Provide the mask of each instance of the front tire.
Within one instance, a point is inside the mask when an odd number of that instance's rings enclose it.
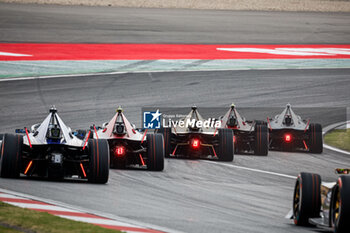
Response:
[[[309,128],[309,132],[310,142],[309,141],[310,147],[310,152],[313,153],[322,153],[323,151],[323,147],[322,130],[322,126],[319,124],[310,124]]]
[[[301,226],[305,226],[309,225],[309,218],[319,217],[321,205],[321,194],[320,190],[321,186],[321,179],[320,175],[316,174],[306,173],[300,173],[297,179],[294,191],[293,202],[293,216],[295,224]]]
[[[219,160],[224,161],[229,161],[227,162],[233,161],[234,157],[234,153],[233,132],[231,129],[225,129],[227,128],[223,129],[219,129],[218,133],[219,133],[218,137],[219,137],[218,155]]]
[[[350,217],[350,195],[349,197],[350,189],[350,177],[348,176],[340,176],[335,187],[335,189],[332,196],[331,209],[331,214],[330,218],[331,220],[331,224],[334,229],[336,233],[343,233],[348,232],[349,228],[350,230],[350,225],[349,221]]]
[[[18,178],[20,174],[21,170],[22,152],[23,140],[23,136],[19,135],[5,134],[3,138],[1,149],[0,168],[0,176],[6,178]]]
[[[101,139],[89,139],[88,143],[89,165],[88,181],[92,183],[98,183],[102,184],[107,183],[109,176],[109,167],[110,159],[109,148],[107,140]]]
[[[162,171],[164,168],[164,144],[163,135],[161,134],[147,134],[146,138],[147,142],[147,169],[153,171]]]

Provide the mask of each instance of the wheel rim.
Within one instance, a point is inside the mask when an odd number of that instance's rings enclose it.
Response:
[[[299,217],[300,207],[300,186],[299,181],[296,185],[293,201],[293,208],[294,220],[297,221]]]

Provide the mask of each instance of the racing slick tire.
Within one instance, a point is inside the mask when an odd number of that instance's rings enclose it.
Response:
[[[219,139],[218,154],[218,159],[222,161],[233,161],[234,157],[234,144],[233,139],[234,135],[232,130],[224,128],[225,129],[219,129],[218,134]]]
[[[255,141],[254,154],[259,155],[267,156],[268,155],[269,143],[269,138],[267,125],[259,123],[255,125],[255,132],[254,130],[255,136]]]
[[[350,215],[350,176],[340,176],[338,179],[335,189],[332,195],[330,212],[331,226],[334,227],[334,231],[337,233],[343,233],[347,232],[350,228],[350,221],[349,223]]]
[[[310,147],[310,152],[313,153],[321,153],[323,152],[323,148],[322,131],[322,126],[319,124],[310,124],[309,128],[309,132],[310,142],[309,141]]]
[[[110,153],[109,150],[108,141],[103,139],[89,139],[88,144],[89,165],[88,180],[91,183],[98,183],[102,184],[107,183],[109,176]]]
[[[320,175],[316,174],[306,173],[300,173],[296,181],[294,192],[293,201],[293,216],[295,224],[301,226],[305,226],[309,225],[309,218],[319,217],[320,213],[321,203],[321,190],[320,192],[321,184],[321,179]]]
[[[23,141],[23,136],[19,135],[8,134],[4,134],[1,148],[0,169],[0,176],[4,178],[18,178],[20,174],[21,170],[22,151]]]
[[[162,171],[164,168],[164,142],[163,135],[161,134],[155,133],[157,134],[148,134],[146,135],[147,145],[147,169],[153,171]]]
[[[169,158],[172,151],[171,142],[171,128],[160,128],[157,132],[163,135],[164,143],[164,156],[165,158]]]

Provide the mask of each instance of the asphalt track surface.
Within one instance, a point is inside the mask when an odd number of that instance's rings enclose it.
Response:
[[[318,172],[327,181],[335,180],[334,168],[339,167],[350,166],[350,157],[325,150],[321,155],[300,153],[270,152],[268,157],[237,155],[232,163],[224,163],[195,160],[167,159],[165,171],[160,173],[134,170],[111,170],[110,179],[107,185],[94,185],[82,183],[66,182],[61,183],[23,179],[17,180],[1,179],[0,187],[87,208],[187,232],[309,232],[313,229],[295,227],[291,221],[284,219],[291,206],[294,179],[286,177],[237,168],[230,165],[235,165],[296,176],[300,171]],[[189,106],[194,103],[199,106],[228,106],[235,99],[237,106],[279,106],[287,101],[299,106],[342,106],[349,103],[348,86],[348,70],[279,70],[272,71],[189,72],[129,74],[89,77],[80,77],[4,82],[0,86],[1,106],[0,119],[0,132],[7,132],[14,128],[28,126],[43,119],[51,103],[55,103],[63,120],[73,128],[86,128],[92,123],[100,124],[112,117],[115,107],[120,104],[125,106],[125,113],[131,121],[140,122],[141,114],[139,106],[154,104],[164,106]],[[333,121],[323,114],[317,120],[322,123]],[[298,82],[291,84],[292,78]]]
[[[195,160],[167,159],[164,172],[152,172],[132,170],[111,170],[108,185],[95,185],[78,182],[51,182],[25,178],[17,180],[0,179],[0,187],[111,214],[186,232],[318,232],[313,228],[302,228],[294,226],[291,221],[283,218],[291,208],[294,177],[301,171],[318,172],[325,181],[335,181],[334,168],[350,166],[350,157],[326,150],[321,155],[300,153],[270,152],[267,157],[236,155],[232,163],[224,163]],[[12,132],[14,128],[21,128],[41,121],[46,115],[51,104],[55,104],[63,120],[73,128],[87,128],[93,123],[100,124],[110,119],[118,105],[124,106],[125,113],[130,120],[140,124],[141,114],[140,106],[189,106],[195,103],[199,108],[212,106],[227,107],[234,101],[238,107],[283,107],[287,102],[300,107],[340,107],[349,106],[349,69],[335,69],[333,70],[277,70],[253,71],[187,72],[124,74],[89,77],[74,77],[6,82],[0,82],[0,133]],[[17,37],[14,25],[12,33],[5,33],[1,29],[1,41],[12,40],[49,41],[55,38],[49,32],[40,36],[31,20],[46,21],[43,19],[26,16],[25,11],[22,7],[17,11],[24,11],[23,18],[28,23],[26,33]],[[82,42],[82,37],[73,33],[77,28],[96,23],[96,20],[84,21],[79,17],[79,23],[74,26],[68,23],[71,19],[59,18],[58,22],[67,20],[67,32],[57,24],[57,31],[61,32],[56,38]],[[318,33],[308,39],[310,43],[343,43],[349,41],[348,27],[342,36]],[[342,117],[335,114],[331,116],[322,114],[316,120],[323,124],[337,122]],[[275,43],[281,30],[276,29],[277,35],[273,36],[274,28],[268,33],[261,35],[261,41]],[[278,42],[306,43],[306,40],[293,40],[293,33],[286,33]],[[169,30],[161,41],[177,42],[181,37]],[[85,39],[93,41],[108,41],[107,29],[102,33]],[[241,42],[259,39],[258,34],[252,31],[242,36]],[[322,14],[308,13],[294,13],[298,16],[303,15],[317,23]],[[45,11],[62,11],[72,9],[89,11],[89,8],[64,8],[58,5]],[[216,18],[229,13],[218,11],[204,11]],[[334,21],[347,22],[342,18],[349,16],[344,14],[334,14]],[[139,33],[133,36],[139,41],[150,39],[145,32],[140,31],[145,34],[145,38],[139,38]],[[137,13],[140,26],[146,21]],[[251,12],[234,12],[234,14],[255,14]],[[217,42],[215,38],[206,38],[207,42]],[[273,174],[251,169],[258,169],[277,173]],[[160,16],[151,9],[149,15]],[[13,24],[1,23],[2,28]],[[223,35],[219,40],[227,42]],[[11,22],[13,13],[7,17]],[[105,17],[101,16],[100,22],[104,22]],[[29,8],[45,9],[39,6]],[[197,42],[194,37],[188,41]],[[115,9],[106,9],[107,13]],[[201,14],[193,10],[194,15]],[[124,32],[130,36],[132,32]],[[1,5],[0,10],[6,9]]]
[[[349,13],[274,12],[234,11],[206,10],[160,9],[147,9],[70,6],[24,5],[0,3],[0,41],[5,42],[65,42],[122,43],[182,43],[201,44],[205,43],[274,44],[345,44],[350,42]]]

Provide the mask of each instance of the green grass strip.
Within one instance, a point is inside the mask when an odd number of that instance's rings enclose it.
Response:
[[[350,129],[335,129],[325,135],[324,140],[325,143],[329,145],[343,150],[350,151]]]
[[[18,233],[22,231],[18,231],[9,227],[7,227],[0,225],[0,232],[3,233]]]
[[[1,202],[0,203],[0,232],[6,232],[10,233],[25,232],[48,233],[61,233],[65,232],[84,233],[115,233],[120,231],[113,230],[100,227],[92,224],[69,220],[43,212],[36,211],[28,209],[17,207]]]

